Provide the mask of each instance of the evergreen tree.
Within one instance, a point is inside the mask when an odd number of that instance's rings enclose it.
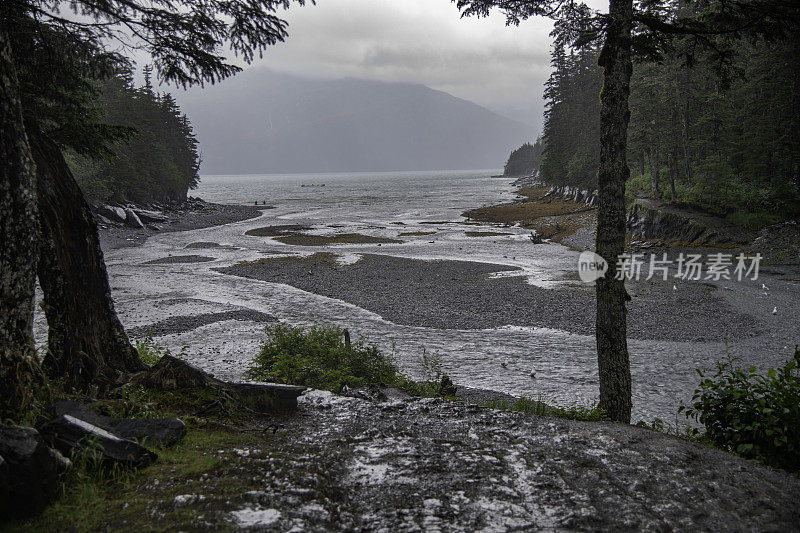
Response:
[[[22,408],[24,391],[33,352],[32,301],[36,269],[44,294],[44,302],[50,332],[48,357],[50,372],[67,377],[73,388],[108,387],[124,372],[142,368],[115,314],[97,233],[90,211],[61,152],[67,146],[82,154],[109,152],[109,144],[129,135],[129,131],[98,122],[92,101],[97,92],[91,83],[116,71],[125,60],[117,53],[107,51],[119,43],[148,50],[160,79],[184,86],[221,80],[242,70],[217,52],[226,48],[247,62],[286,36],[286,22],[275,15],[278,9],[290,6],[290,0],[211,0],[200,3],[184,0],[118,0],[74,1],[62,6],[40,0],[17,0],[0,3],[0,110],[3,114],[0,186],[0,223],[1,261],[0,306],[0,416],[10,415]]]
[[[600,143],[597,179],[599,199],[596,251],[610,266],[605,276],[596,281],[597,304],[596,335],[600,384],[600,404],[614,421],[629,422],[632,407],[630,367],[626,336],[626,301],[628,297],[622,280],[615,279],[615,264],[625,249],[625,187],[630,174],[627,162],[630,83],[634,57],[658,57],[671,49],[673,36],[686,36],[697,46],[685,48],[684,59],[691,64],[699,50],[707,50],[723,67],[733,54],[733,47],[743,37],[772,39],[800,27],[800,5],[796,2],[775,2],[771,0],[720,0],[697,2],[685,1],[699,8],[679,11],[668,10],[669,3],[658,1],[609,0],[608,14],[593,12],[584,4],[554,0],[454,0],[464,16],[488,16],[491,9],[497,7],[506,15],[508,24],[515,24],[534,16],[546,16],[555,19],[556,47],[570,45],[577,49],[600,45],[599,64],[603,69],[603,83],[600,95]]]
[[[541,139],[537,139],[535,144],[526,143],[512,151],[504,167],[504,175],[509,176],[526,176],[538,172],[541,162],[543,147]]]

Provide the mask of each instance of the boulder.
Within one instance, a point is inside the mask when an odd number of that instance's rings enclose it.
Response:
[[[57,495],[59,489],[58,476],[70,464],[59,453],[51,449],[39,433],[33,428],[17,426],[8,426],[0,424],[0,517],[5,518],[30,516],[39,512]]]
[[[72,400],[65,400],[53,404],[49,409],[49,414],[53,417],[68,415],[108,431],[118,437],[125,439],[129,439],[148,444],[170,446],[180,441],[186,434],[186,426],[182,421],[176,418],[146,419],[122,419],[110,417],[99,414],[89,407]]]
[[[156,459],[157,455],[133,440],[123,439],[99,427],[67,414],[64,414],[42,426],[40,432],[43,438],[62,453],[69,454],[76,450],[83,451],[93,450],[99,453],[102,460],[136,468],[148,466]]]
[[[290,411],[297,408],[297,397],[305,391],[305,387],[290,385],[270,383],[260,383],[246,382],[244,383],[224,383],[224,388],[236,395],[247,405],[252,409],[262,413],[267,413],[275,411]]]
[[[253,382],[233,383],[222,381],[178,358],[167,354],[161,359],[148,371],[134,378],[131,384],[162,388],[170,390],[192,388],[212,388],[217,389],[222,393],[236,396],[249,407],[262,413],[291,410],[297,408],[297,398],[307,388],[298,386],[269,383],[259,383]]]
[[[144,225],[135,212],[130,208],[125,208],[124,212],[126,216],[125,223],[127,226],[139,229],[144,228]]]
[[[185,361],[175,356],[165,355],[145,373],[134,378],[134,383],[171,390],[189,388],[196,388],[219,387],[223,382],[215,378],[211,375],[191,365]]]
[[[136,208],[137,209],[133,209],[134,212],[143,223],[167,222],[169,220],[168,217],[158,211],[148,210]]]
[[[126,220],[126,214],[124,209],[120,207],[107,205],[94,205],[94,212],[104,217],[113,222],[120,223],[124,223]]]

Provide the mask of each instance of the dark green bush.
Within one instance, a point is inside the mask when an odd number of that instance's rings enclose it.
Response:
[[[795,471],[800,470],[800,377],[797,370],[800,365],[800,350],[796,349],[794,357],[778,370],[769,369],[766,375],[760,374],[754,366],[744,369],[734,366],[736,360],[730,358],[717,364],[716,375],[707,378],[704,373],[698,370],[702,379],[700,388],[696,390],[690,407],[681,407],[689,417],[705,425],[704,436],[717,446],[749,458],[756,459],[774,467]],[[700,430],[694,430],[697,435],[701,434]]]
[[[368,385],[403,386],[408,379],[399,370],[392,360],[373,345],[367,345],[361,340],[348,345],[344,340],[344,330],[335,326],[315,327],[306,330],[302,327],[280,324],[266,328],[267,340],[254,360],[254,364],[249,371],[249,377],[257,380],[300,385],[337,392],[345,385],[352,388]]]

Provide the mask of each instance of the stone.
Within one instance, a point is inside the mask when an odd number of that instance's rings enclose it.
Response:
[[[149,371],[134,378],[131,383],[172,390],[190,388],[212,388],[219,389],[221,393],[228,393],[236,396],[252,409],[264,413],[276,411],[286,411],[296,409],[297,405],[297,397],[305,391],[306,387],[271,383],[249,382],[233,383],[220,380],[174,356],[166,355],[153,366]]]
[[[125,224],[130,227],[139,229],[144,228],[144,225],[135,212],[130,208],[125,208],[124,211],[126,216],[125,220]]]
[[[157,211],[156,211],[137,208],[132,210],[143,223],[147,223],[166,222],[169,220],[167,216]]]
[[[187,430],[185,424],[180,420],[176,418],[144,419],[123,419],[110,417],[99,414],[89,407],[72,400],[65,400],[53,404],[48,410],[52,417],[58,417],[66,414],[74,417],[106,430],[118,437],[125,439],[131,439],[144,444],[170,446],[180,441],[185,435]]]
[[[93,206],[93,210],[96,214],[101,215],[112,222],[123,223],[126,221],[126,214],[124,209],[120,207],[107,205],[101,205]]]
[[[17,426],[0,425],[0,518],[16,518],[30,516],[39,512],[59,493],[58,477],[68,464],[62,456],[50,448],[40,434],[33,428]]]
[[[97,450],[104,461],[116,463],[131,467],[138,468],[148,466],[156,459],[157,455],[135,441],[121,438],[104,429],[67,414],[63,414],[40,428],[41,435],[49,444],[63,453],[70,454],[76,450],[80,451]]]
[[[290,411],[297,408],[297,397],[305,391],[306,387],[282,384],[246,382],[242,383],[225,383],[223,387],[237,395],[251,408],[259,412],[264,413],[275,411]]]
[[[223,382],[177,357],[170,355],[165,355],[144,374],[134,379],[134,383],[171,390],[187,388],[196,388],[219,387]]]

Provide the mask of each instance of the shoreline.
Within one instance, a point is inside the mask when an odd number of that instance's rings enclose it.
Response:
[[[97,221],[101,249],[105,252],[122,248],[139,246],[145,242],[149,237],[163,233],[197,230],[256,218],[262,215],[263,211],[270,208],[266,206],[261,207],[231,204],[217,204],[198,199],[192,199],[173,208],[165,209],[162,213],[168,220],[141,228],[133,228],[120,224],[110,224]]]

